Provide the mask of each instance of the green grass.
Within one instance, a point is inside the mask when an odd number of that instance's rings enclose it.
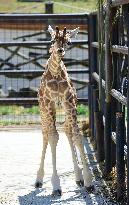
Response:
[[[17,125],[27,125],[40,123],[40,121],[37,121],[36,122],[37,116],[35,120],[35,115],[40,115],[39,108],[38,106],[33,106],[29,108],[26,108],[22,106],[18,106],[14,105],[16,106],[0,106],[0,116],[4,116],[3,117],[3,119],[1,118],[0,122],[0,126]],[[88,117],[89,112],[88,111],[88,106],[82,105],[84,104],[79,104],[77,107],[78,121],[79,119],[79,121]],[[64,112],[60,111],[56,116],[57,122],[64,122],[65,116]],[[26,121],[26,116],[29,119],[27,120]],[[25,119],[24,117],[25,115]],[[32,115],[32,119],[31,117]]]
[[[36,114],[39,114],[39,107],[37,106],[33,106],[29,108],[25,108],[22,106],[0,106],[0,115],[11,115],[11,114],[15,115],[30,114],[34,114],[32,115]]]
[[[34,125],[38,125],[41,123],[37,122],[29,121],[30,122],[22,121],[16,121],[12,120],[8,121],[6,120],[2,120],[4,121],[0,121],[0,126],[8,126],[12,125],[10,126],[15,125],[13,126],[17,125],[21,126],[22,125],[28,125],[26,126],[31,125],[33,126]]]
[[[20,13],[45,13],[45,6],[44,2],[26,2],[22,2],[15,0],[0,0],[0,13],[15,13],[13,12]],[[87,12],[92,11],[96,9],[96,1],[94,0],[75,0],[77,1],[71,0],[53,0],[54,4],[54,13],[74,13]]]
[[[39,107],[37,106],[33,106],[30,108],[25,108],[25,114],[39,114]]]
[[[0,106],[0,115],[12,115],[10,114],[17,115],[21,115],[23,114],[28,115],[26,114],[30,115],[28,114],[32,115],[31,114],[33,115],[41,113],[39,111],[39,107],[37,106],[33,106],[29,108],[25,108],[22,106]],[[80,115],[88,115],[88,106],[82,105],[84,104],[79,104],[77,107],[77,114]]]

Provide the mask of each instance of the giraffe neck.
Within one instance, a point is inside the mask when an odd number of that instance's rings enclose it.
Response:
[[[58,76],[62,69],[61,68],[62,66],[61,65],[63,62],[56,52],[53,51],[49,59],[48,60],[48,68],[50,71],[52,75],[57,76]]]

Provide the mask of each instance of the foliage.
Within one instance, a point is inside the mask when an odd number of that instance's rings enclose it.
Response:
[[[32,2],[21,2],[17,0],[0,0],[0,12],[3,13],[45,13],[45,6],[44,2],[36,2],[38,3]],[[85,12],[90,11],[96,9],[96,1],[94,0],[79,0],[81,1],[75,0],[77,1],[73,0],[72,1],[68,0],[62,1],[64,0],[57,0],[55,1],[53,0],[54,4],[54,13],[72,13]]]
[[[77,106],[77,114],[80,115],[84,115],[88,116],[88,107],[82,104],[81,104]]]
[[[0,115],[7,115],[12,114],[16,115],[27,114],[39,114],[39,107],[37,106],[33,106],[29,108],[25,108],[22,106],[0,106]]]
[[[39,107],[37,106],[33,106],[30,108],[25,108],[25,112],[28,114],[39,114]]]
[[[0,126],[17,125],[25,125],[38,124],[41,122],[34,120],[31,121],[31,115],[32,116],[39,115],[39,106],[33,106],[29,108],[26,108],[22,106],[18,106],[14,105],[16,106],[0,106],[0,114],[1,118],[0,122]],[[82,105],[84,104],[79,104],[77,107],[78,121],[82,120],[82,118],[88,117],[89,113],[88,110],[88,106]],[[63,110],[60,110],[59,114],[57,111],[56,120],[57,118],[57,122],[64,122],[65,118],[65,114],[64,114]],[[30,119],[29,121],[26,121],[26,117],[25,120],[19,120],[21,119],[20,116],[24,116],[24,115],[29,117]],[[3,118],[2,120],[2,115],[6,115],[5,119]],[[7,117],[10,116],[9,118]]]
[[[25,108],[22,106],[0,106],[0,115],[7,115],[11,114],[15,115],[30,114],[34,114],[32,115],[36,114],[39,114],[39,107],[37,106],[33,106],[29,108]],[[85,114],[88,115],[88,107],[82,104],[79,104],[77,107],[77,114],[80,115],[84,114],[85,116]]]

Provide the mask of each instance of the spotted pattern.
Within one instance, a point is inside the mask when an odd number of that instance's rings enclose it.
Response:
[[[68,40],[69,36],[66,32],[65,28],[63,32],[59,32],[59,30],[57,27],[55,34],[50,27],[52,39],[55,40],[50,49],[50,53],[51,53],[50,57],[47,62],[46,66],[46,70],[42,76],[40,85],[38,93],[39,104],[40,108],[42,129],[43,135],[43,148],[40,166],[37,175],[36,183],[43,183],[44,171],[44,162],[47,145],[49,141],[51,147],[53,168],[53,173],[51,181],[53,187],[53,191],[59,190],[61,192],[60,180],[59,179],[56,168],[56,147],[59,137],[56,127],[56,105],[61,104],[65,111],[66,115],[64,128],[70,144],[71,148],[74,166],[76,179],[82,180],[82,174],[78,171],[80,170],[78,166],[76,157],[75,146],[79,149],[83,165],[83,170],[84,186],[91,186],[91,175],[87,166],[86,159],[84,153],[83,141],[77,123],[77,115],[76,106],[77,98],[75,89],[68,75],[67,70],[62,60],[65,52],[65,45]]]

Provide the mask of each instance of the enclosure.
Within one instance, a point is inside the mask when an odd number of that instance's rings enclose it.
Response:
[[[49,50],[51,42],[50,41],[50,37],[47,31],[49,24],[53,26],[53,29],[57,24],[61,29],[65,27],[69,30],[79,27],[80,31],[78,35],[78,39],[73,41],[72,44],[67,51],[64,60],[66,67],[71,79],[76,87],[78,98],[79,103],[87,104],[88,94],[87,87],[89,78],[88,75],[89,71],[88,66],[88,19],[87,14],[68,14],[64,15],[52,14],[29,14],[19,15],[21,14],[5,15],[5,14],[0,16],[1,37],[1,41],[0,45],[1,53],[0,78],[1,86],[0,100],[1,108],[1,124],[24,124],[27,120],[29,124],[30,123],[39,123],[40,119],[37,99],[37,92],[39,85],[41,76],[45,70],[45,66],[46,62],[49,57]],[[62,110],[57,110],[57,122],[64,121],[64,115]],[[86,108],[82,105],[78,107],[78,112],[81,114],[85,114]],[[7,110],[5,105],[10,105]]]
[[[126,203],[123,198],[127,195],[127,204],[129,204],[129,189],[128,158],[129,160],[128,151],[128,131],[129,127],[128,110],[128,63],[128,49],[129,41],[128,37],[129,33],[128,8],[128,1],[107,1],[105,5],[103,6],[99,3],[98,17],[96,13],[95,13],[90,16],[91,33],[90,34],[90,86],[89,90],[90,95],[89,99],[90,117],[90,125],[92,132],[92,137],[95,139],[97,148],[97,155],[100,162],[104,161],[104,177],[108,178],[111,174],[115,176],[114,193],[116,189],[117,201],[122,201],[123,200],[122,204]]]
[[[72,41],[72,45],[68,49],[64,58],[64,62],[67,68],[68,73],[77,91],[78,103],[77,109],[78,117],[78,121],[84,122],[89,115],[90,141],[94,148],[100,168],[102,172],[102,178],[108,183],[111,196],[117,200],[119,204],[129,204],[129,153],[128,149],[129,143],[129,89],[128,85],[129,75],[128,69],[129,59],[129,0],[117,0],[111,1],[107,0],[105,4],[98,0],[98,11],[89,13],[71,14],[0,14],[0,35],[1,37],[0,46],[0,123],[1,127],[8,125],[24,124],[31,125],[40,124],[40,119],[37,96],[37,92],[40,82],[41,76],[45,70],[45,66],[46,62],[49,57],[49,50],[51,43],[47,29],[50,24],[54,28],[57,24],[61,30],[66,27],[68,31],[73,29],[79,27],[78,38]],[[65,116],[65,114],[62,108],[57,108],[56,117],[57,124],[63,124]]]

